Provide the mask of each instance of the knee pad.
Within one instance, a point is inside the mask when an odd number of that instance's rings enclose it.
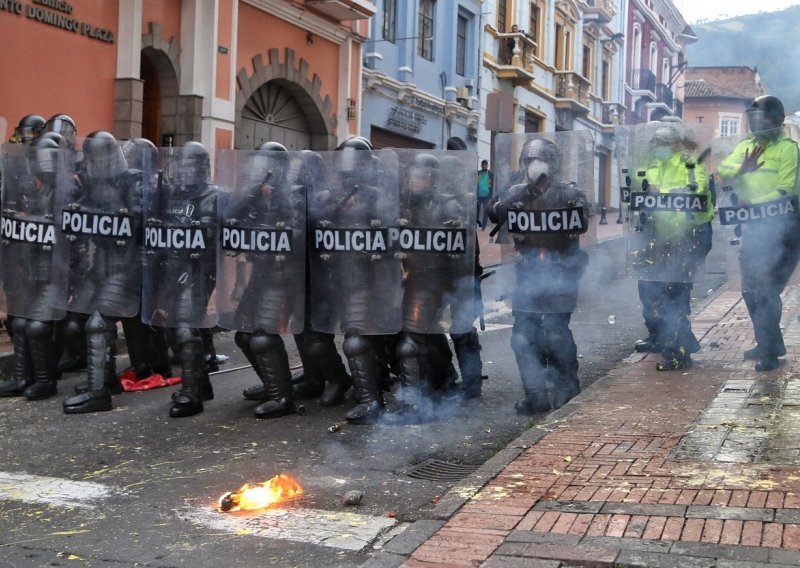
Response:
[[[240,331],[235,333],[234,340],[237,347],[243,351],[246,351],[250,349],[250,344],[252,336],[252,333],[242,332]]]
[[[12,335],[20,334],[19,337],[23,337],[27,330],[27,325],[29,321],[25,318],[15,316],[11,323],[11,327]]]
[[[276,334],[269,334],[261,332],[254,333],[250,340],[250,347],[253,353],[266,353],[274,350],[284,348],[284,343],[282,337]]]
[[[94,312],[85,323],[85,330],[88,335],[94,335],[116,330],[113,320],[104,317],[98,312]]]
[[[73,340],[81,338],[84,332],[84,321],[74,318],[76,317],[69,316],[62,323],[62,329],[65,337]]]
[[[34,320],[27,320],[27,325],[25,325],[25,333],[29,338],[40,339],[47,338],[52,336],[54,327],[53,323]]]
[[[328,353],[337,351],[333,335],[316,332],[306,332],[303,341],[303,345],[307,356],[313,358],[322,358]]]
[[[423,350],[422,345],[415,338],[410,335],[404,335],[397,347],[397,354],[398,358],[403,359],[415,358],[422,354]]]
[[[346,357],[350,358],[358,356],[369,352],[372,346],[369,340],[364,336],[357,334],[353,334],[349,335],[346,335],[343,345],[343,351]]]

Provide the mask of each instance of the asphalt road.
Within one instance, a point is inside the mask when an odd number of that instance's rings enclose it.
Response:
[[[479,466],[541,417],[518,417],[512,407],[522,391],[509,343],[511,316],[500,301],[502,283],[495,277],[485,280],[484,295],[487,306],[487,330],[481,333],[485,380],[482,398],[443,407],[437,421],[417,426],[349,426],[342,420],[346,407],[324,408],[309,400],[306,414],[265,421],[252,418],[252,404],[240,397],[243,388],[258,381],[250,368],[216,374],[212,379],[216,395],[201,415],[185,419],[168,419],[170,388],[116,396],[114,411],[69,417],[61,411],[61,401],[83,377],[71,373],[59,383],[59,397],[42,402],[0,399],[0,566],[115,566],[190,567],[275,565],[280,566],[358,566],[393,533],[426,514],[457,479],[419,479],[408,475],[414,467],[433,459],[455,466]],[[632,342],[644,333],[635,282],[624,277],[623,240],[598,244],[582,285],[582,299],[571,321],[580,355],[580,378],[585,389],[632,352]],[[247,482],[263,481],[283,471],[293,474],[305,488],[304,496],[271,515],[230,515],[212,510],[218,496]],[[215,340],[218,352],[231,356],[223,371],[246,365],[233,343],[233,333],[220,333]],[[711,261],[710,275],[695,286],[699,301],[721,282],[721,258]],[[363,491],[363,500],[358,507],[343,506],[344,493]],[[298,363],[292,340],[288,341],[293,362]],[[328,432],[334,423],[342,426],[337,432]]]

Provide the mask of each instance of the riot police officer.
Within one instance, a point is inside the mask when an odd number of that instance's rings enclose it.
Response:
[[[26,145],[30,145],[34,139],[38,138],[45,128],[45,121],[42,116],[34,114],[30,114],[22,117],[9,140],[9,143],[20,143]]]
[[[57,367],[56,324],[64,315],[64,311],[54,307],[54,290],[57,285],[53,276],[55,235],[54,217],[59,151],[58,145],[52,140],[37,138],[28,149],[20,147],[19,151],[9,150],[3,157],[6,176],[6,192],[3,198],[3,215],[10,226],[20,228],[5,235],[3,241],[4,255],[15,260],[14,265],[3,263],[3,281],[7,300],[6,310],[11,316],[12,339],[14,348],[12,378],[0,383],[0,396],[24,396],[29,400],[45,399],[55,395],[57,391],[56,382],[60,375]],[[33,238],[24,236],[23,226],[37,228]],[[9,193],[16,196],[14,201],[9,200]]]
[[[311,317],[313,329],[327,334],[340,332],[344,334],[343,351],[348,363],[354,387],[356,405],[345,414],[348,422],[358,424],[374,422],[383,414],[384,405],[380,376],[378,353],[382,346],[381,336],[398,332],[400,328],[399,311],[394,303],[395,295],[399,293],[400,266],[390,255],[387,235],[389,226],[396,217],[397,195],[393,180],[396,172],[386,170],[382,161],[372,150],[370,143],[361,137],[354,137],[343,142],[329,158],[331,175],[326,186],[315,185],[309,197],[309,221],[314,235],[311,247]],[[354,235],[361,239],[359,244],[344,250],[333,245],[338,239],[350,240]]]
[[[288,182],[289,154],[284,146],[276,142],[266,142],[248,156],[242,176],[245,181],[244,187],[227,195],[221,208],[223,227],[222,247],[226,255],[236,261],[222,264],[218,286],[222,287],[228,279],[237,280],[233,294],[221,293],[220,325],[236,330],[235,341],[257,373],[263,384],[262,402],[253,410],[256,418],[275,418],[295,412],[288,356],[282,335],[303,326],[304,290],[297,285],[304,281],[305,255],[305,201],[303,193],[292,195],[292,188]],[[248,235],[259,235],[264,244],[259,251],[256,246],[242,246]]]
[[[744,353],[745,359],[756,359],[756,371],[768,371],[780,367],[779,359],[786,351],[780,327],[782,304],[780,296],[800,258],[800,225],[796,208],[796,199],[798,195],[798,145],[783,132],[782,127],[785,117],[783,103],[772,95],[763,95],[754,100],[747,112],[751,136],[739,143],[733,151],[720,165],[717,173],[728,184],[733,184],[733,190],[738,199],[735,205],[747,211],[749,207],[776,201],[783,202],[795,200],[793,206],[778,208],[783,214],[742,223],[741,246],[739,257],[742,282],[742,294],[752,322],[757,345]]]
[[[217,199],[218,188],[210,183],[210,155],[201,143],[192,141],[179,148],[166,149],[161,161],[165,170],[159,172],[155,189],[146,206],[144,288],[142,298],[142,319],[146,324],[169,328],[181,371],[182,387],[172,395],[171,417],[187,417],[203,412],[203,401],[214,397],[208,373],[208,365],[200,329],[213,327],[217,322],[210,309],[209,302],[216,285]]]
[[[513,301],[512,312],[514,316],[511,343],[517,362],[526,396],[514,405],[518,414],[531,414],[559,407],[579,393],[577,349],[569,324],[577,302],[579,282],[588,262],[588,254],[580,248],[579,234],[587,230],[588,224],[584,193],[572,181],[561,181],[562,153],[558,145],[544,136],[528,139],[522,146],[519,162],[523,175],[523,181],[501,190],[490,205],[490,218],[494,222],[503,224],[512,238],[515,251]],[[552,210],[564,210],[568,221],[555,226],[543,227],[536,223],[546,223]],[[518,223],[518,219],[533,220],[529,223]]]
[[[454,370],[451,351],[444,334],[456,320],[459,307],[472,299],[474,294],[473,273],[473,257],[470,249],[474,239],[473,205],[462,202],[462,193],[472,196],[471,185],[447,183],[445,175],[451,176],[451,182],[460,178],[445,158],[457,158],[445,155],[440,158],[429,152],[401,152],[401,170],[408,173],[401,186],[402,216],[398,221],[399,239],[395,245],[399,248],[405,274],[403,300],[403,332],[397,347],[401,385],[399,396],[402,406],[386,418],[394,423],[413,423],[433,419],[440,394],[452,386]],[[472,328],[473,313],[464,321],[456,321],[464,328],[451,330],[465,333]],[[445,312],[452,307],[450,321],[443,324]],[[439,239],[436,246],[428,245],[434,238]],[[474,373],[470,373],[464,380],[474,380]],[[461,164],[461,169],[467,171],[467,164]],[[480,369],[476,374],[480,381]]]
[[[698,147],[689,130],[673,124],[660,124],[642,131],[647,139],[641,142],[648,147],[648,163],[636,165],[635,185],[648,195],[679,197],[687,205],[681,209],[674,207],[678,201],[664,200],[665,206],[644,210],[637,205],[632,217],[634,225],[629,233],[636,244],[628,248],[632,253],[631,264],[637,277],[643,316],[649,335],[635,344],[636,351],[661,352],[662,360],[655,365],[658,371],[682,370],[691,367],[691,354],[699,351],[700,345],[692,331],[689,318],[692,282],[712,246],[713,205],[709,189],[709,178],[704,165],[692,152]],[[634,203],[641,203],[641,193],[636,191]]]
[[[122,392],[116,374],[116,353],[117,323],[120,318],[133,316],[139,313],[141,292],[142,196],[143,186],[142,171],[128,168],[122,149],[112,134],[97,130],[86,137],[83,146],[84,157],[75,192],[63,213],[62,230],[70,244],[70,258],[74,251],[82,264],[71,272],[73,295],[69,298],[69,311],[88,315],[84,328],[87,345],[87,384],[78,393],[64,401],[64,411],[69,414],[105,411],[112,409],[112,393]]]
[[[305,302],[306,306],[304,327],[302,331],[293,335],[304,372],[292,380],[293,397],[297,399],[318,397],[321,406],[332,406],[342,404],[348,391],[352,385],[352,381],[337,350],[334,334],[315,330],[311,326],[310,295],[311,291],[309,258],[306,254]],[[315,188],[324,187],[326,183],[326,173],[322,158],[319,153],[304,149],[291,163],[288,183],[292,186],[291,193],[297,199],[301,199],[305,208],[306,195],[315,195]],[[267,394],[264,386],[260,384],[246,388],[243,395],[247,400],[265,401]]]

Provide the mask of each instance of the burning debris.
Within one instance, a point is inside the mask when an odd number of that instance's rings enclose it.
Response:
[[[218,507],[221,512],[252,511],[266,508],[271,506],[301,496],[304,491],[301,485],[293,478],[287,474],[280,474],[265,482],[257,484],[245,484],[235,492],[227,492],[218,499]]]

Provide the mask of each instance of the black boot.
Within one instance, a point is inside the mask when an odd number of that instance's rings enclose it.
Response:
[[[346,413],[345,418],[349,424],[368,424],[376,422],[384,412],[384,402],[377,378],[377,359],[369,338],[351,333],[344,338],[343,350],[349,365],[355,392],[356,405]]]
[[[26,325],[28,320],[18,317],[14,317],[11,321],[9,331],[12,338],[14,351],[12,362],[12,379],[0,382],[0,397],[13,397],[22,396],[26,388],[30,386],[34,381],[33,376],[33,370],[29,345],[26,333]]]
[[[461,399],[467,400],[481,396],[483,378],[481,374],[482,367],[482,363],[480,355],[481,346],[478,338],[477,330],[474,329],[466,334],[451,334],[461,375],[461,382],[459,387]]]
[[[177,347],[177,354],[181,364],[182,372],[182,379],[181,388],[172,395],[172,406],[169,411],[169,416],[174,418],[187,417],[203,412],[203,386],[205,382],[204,375],[206,371],[205,354],[198,330],[186,328],[180,328],[176,331]]]
[[[267,399],[254,409],[254,416],[265,419],[281,417],[296,412],[292,396],[291,373],[289,367],[288,356],[282,339],[280,335],[258,332],[253,334],[250,343],[250,347],[258,366],[259,375],[263,381]]]
[[[521,415],[531,415],[552,410],[545,379],[545,367],[539,353],[535,351],[536,339],[530,341],[527,334],[537,339],[538,330],[535,326],[539,325],[540,318],[523,315],[515,315],[515,327],[512,335],[511,344],[518,366],[525,396],[514,404],[516,412]]]
[[[578,395],[581,391],[578,375],[576,370],[567,370],[565,371],[554,368],[552,370],[553,383],[551,390],[551,401],[553,409],[557,409],[563,406],[573,398]]]
[[[61,339],[62,337],[63,350],[58,361],[58,370],[61,372],[76,372],[86,369],[87,361],[87,341],[85,333],[85,325],[88,318],[84,315],[70,312],[67,316],[61,323],[62,328]]]
[[[291,379],[293,396],[298,399],[310,399],[320,397],[323,393],[325,389],[325,383],[321,378],[309,372],[306,372]]]
[[[104,411],[110,411],[113,405],[111,392],[107,385],[118,383],[116,377],[115,353],[116,335],[116,323],[113,319],[104,317],[95,311],[86,323],[87,347],[87,377],[86,390],[64,400],[63,405],[65,414],[77,414]]]
[[[398,409],[386,414],[385,421],[390,424],[397,425],[418,424],[432,420],[432,406],[427,398],[423,393],[423,383],[430,374],[426,372],[429,368],[427,360],[429,346],[425,343],[423,338],[416,335],[404,333],[402,339],[398,345],[397,352],[400,367],[401,391],[401,405]]]
[[[41,400],[57,395],[57,390],[56,384],[60,374],[57,367],[55,333],[55,324],[51,322],[45,322],[34,320],[27,320],[25,331],[28,341],[35,382],[25,389],[24,396],[29,400]]]

